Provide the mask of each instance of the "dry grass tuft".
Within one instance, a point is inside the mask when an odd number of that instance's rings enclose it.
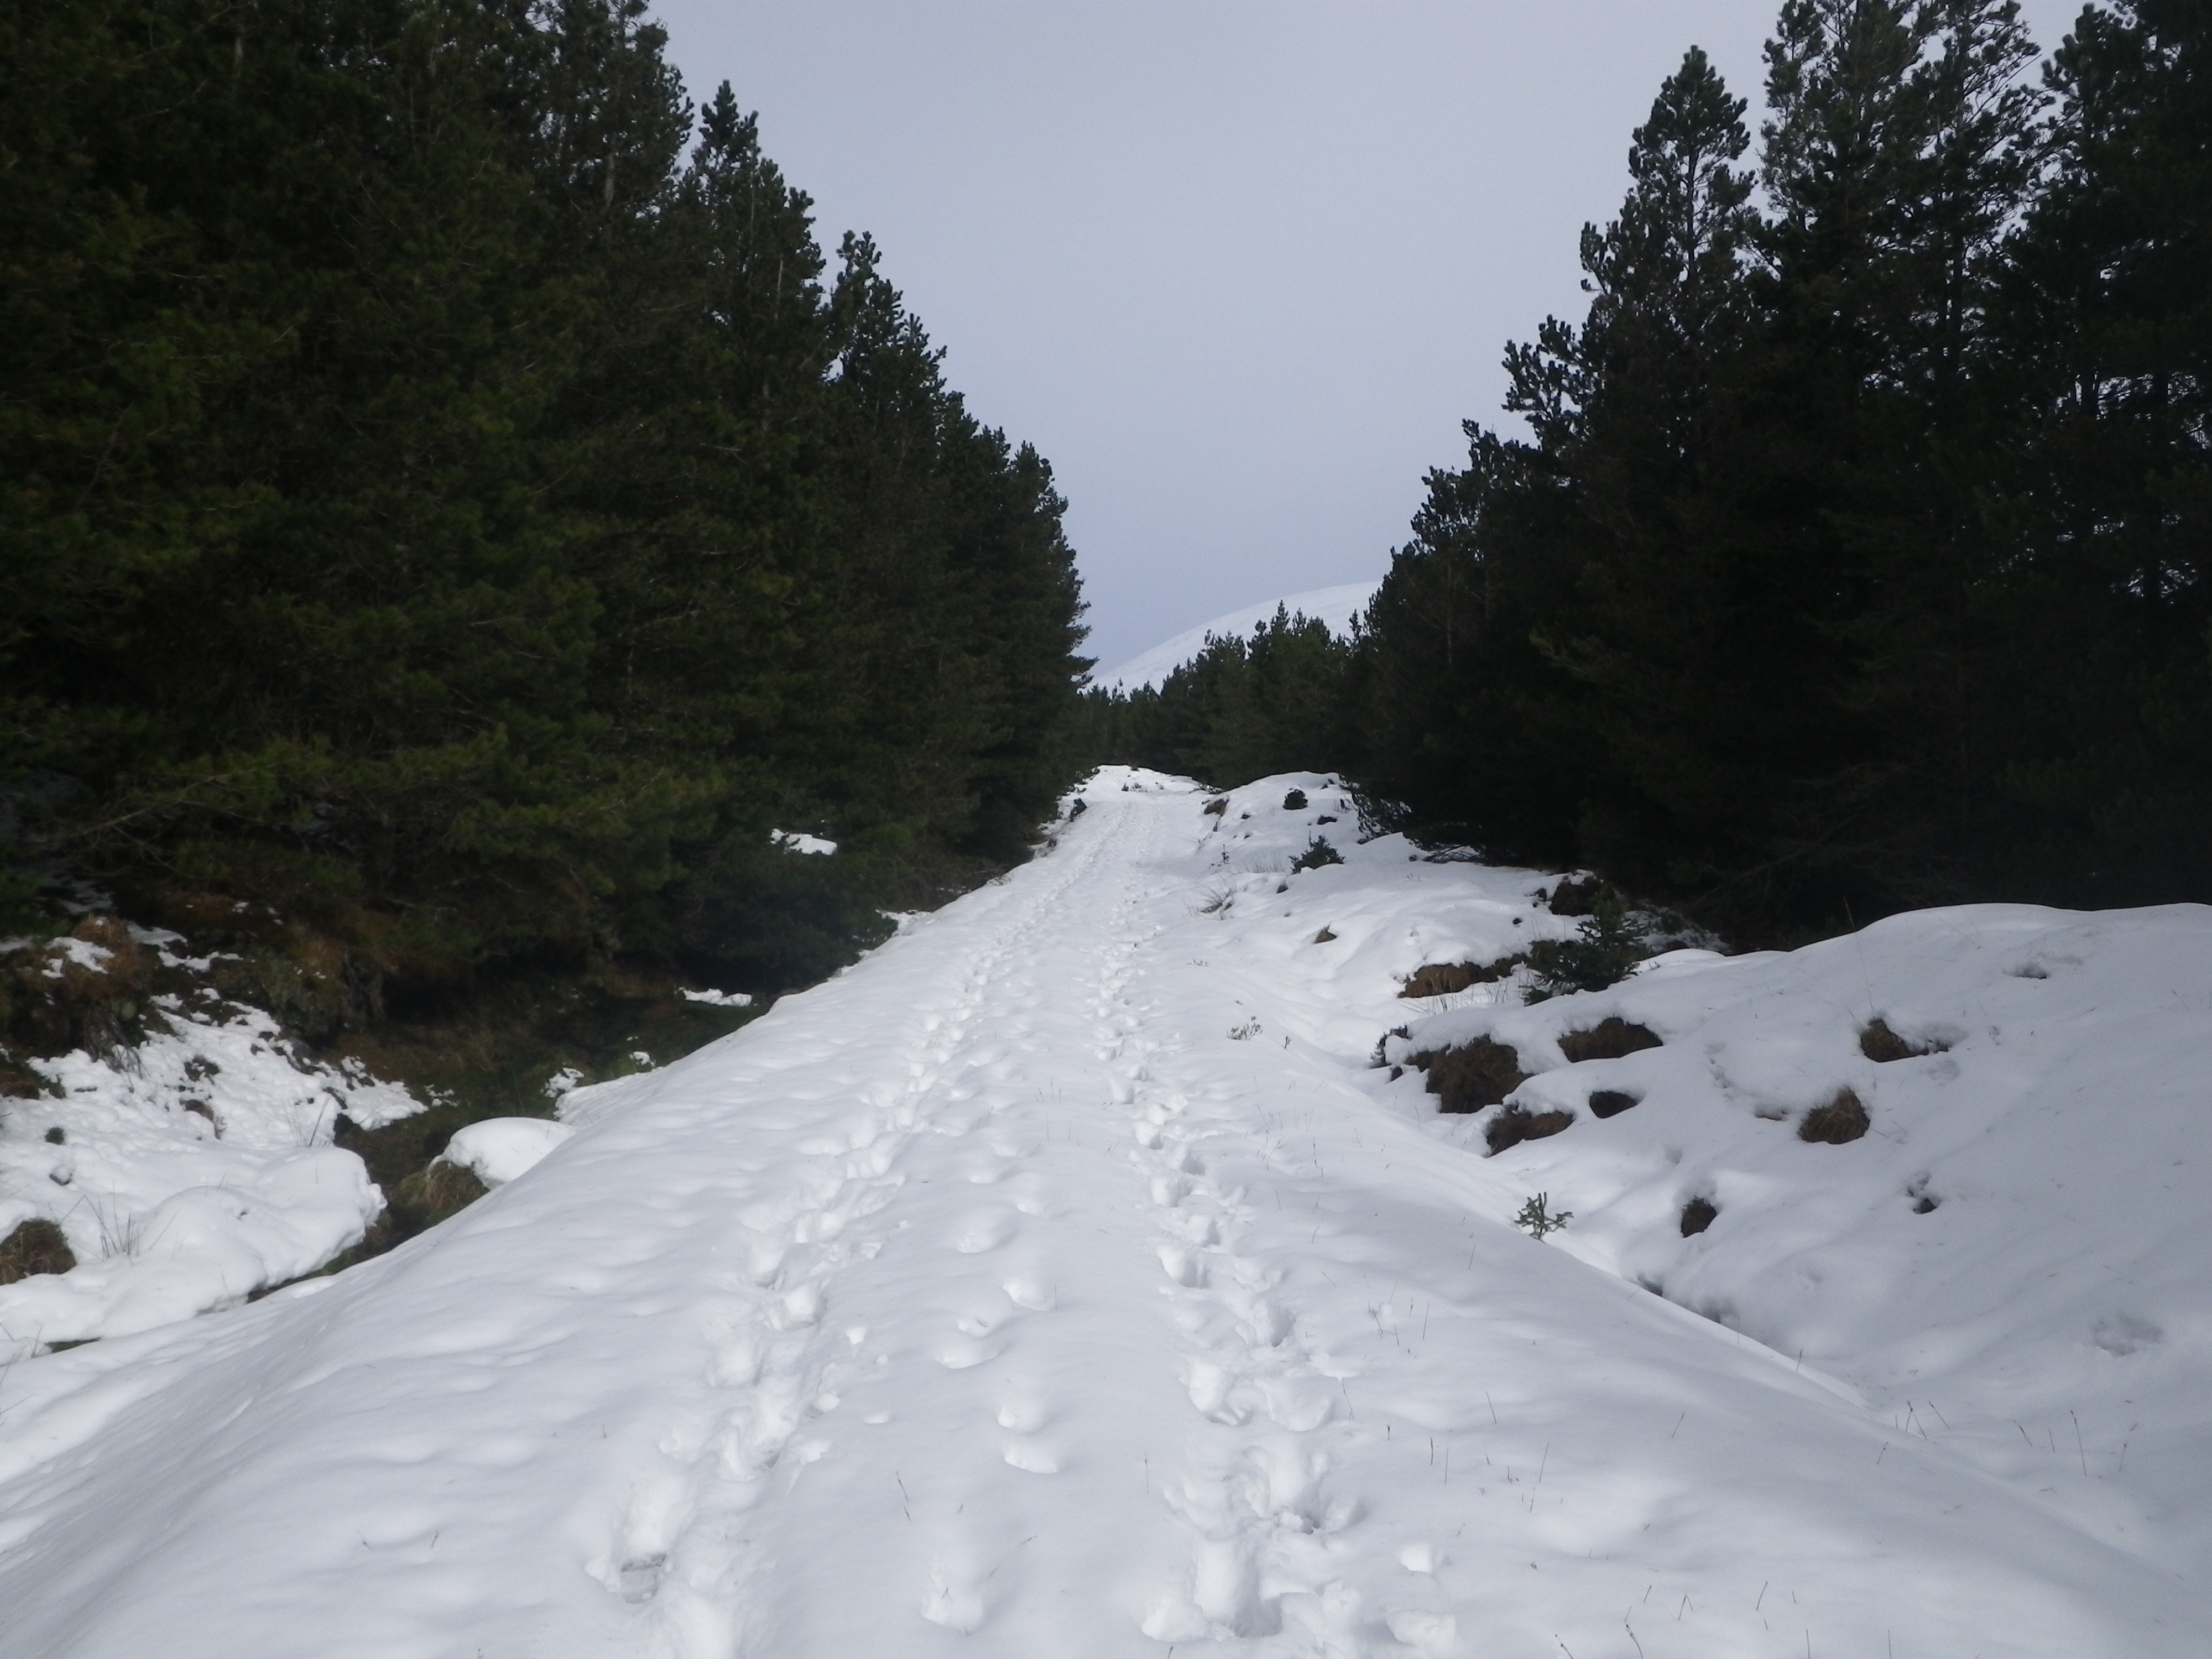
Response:
[[[1574,1114],[1563,1109],[1533,1114],[1514,1105],[1506,1109],[1489,1122],[1485,1133],[1490,1154],[1493,1156],[1522,1141],[1547,1138],[1565,1130],[1574,1121]]]
[[[1461,1047],[1413,1054],[1410,1061],[1425,1073],[1427,1091],[1439,1097],[1439,1110],[1445,1113],[1471,1113],[1501,1102],[1528,1077],[1519,1066],[1516,1049],[1486,1037]]]
[[[1884,1018],[1876,1017],[1860,1033],[1860,1048],[1867,1059],[1880,1063],[1887,1063],[1944,1051],[1948,1045],[1933,1041],[1917,1044],[1908,1042],[1892,1029]]]
[[[1870,1118],[1858,1097],[1850,1088],[1842,1088],[1825,1104],[1808,1113],[1799,1124],[1799,1139],[1809,1143],[1846,1144],[1865,1136],[1870,1126]]]
[[[1402,982],[1400,995],[1407,999],[1419,999],[1456,993],[1478,983],[1494,983],[1505,978],[1525,960],[1525,956],[1515,954],[1482,965],[1470,962],[1424,964]]]
[[[1565,1033],[1558,1039],[1562,1053],[1571,1063],[1620,1058],[1632,1053],[1663,1046],[1662,1039],[1644,1025],[1630,1023],[1617,1016],[1608,1018],[1594,1028]]]
[[[54,1222],[40,1217],[21,1222],[4,1240],[0,1240],[0,1285],[38,1275],[65,1273],[78,1264],[62,1230]]]
[[[471,1170],[441,1158],[402,1184],[403,1200],[434,1218],[441,1220],[485,1195],[489,1189]]]

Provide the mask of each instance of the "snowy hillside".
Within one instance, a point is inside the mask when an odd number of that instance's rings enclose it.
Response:
[[[1378,580],[1304,592],[1240,609],[1176,635],[1108,672],[1093,675],[1093,684],[1103,690],[1132,690],[1158,684],[1178,666],[1199,656],[1209,637],[1247,637],[1275,615],[1278,607],[1326,623],[1338,635],[1348,635],[1354,617],[1364,612],[1380,584]]]
[[[1672,955],[1614,989],[1521,1007],[1509,963],[1533,939],[1570,936],[1543,874],[1431,860],[1395,836],[1358,843],[1356,814],[1326,777],[1275,778],[1215,798],[1180,780],[1109,768],[1042,858],[924,919],[849,971],[665,1070],[580,1090],[488,1198],[384,1257],[228,1311],[19,1362],[0,1378],[0,1654],[76,1659],[639,1656],[1340,1656],[2182,1659],[2212,1630],[2212,1413],[2203,1385],[2212,1331],[2203,1081],[2212,1030],[2212,912],[2194,906],[2090,916],[2001,907],[1919,914],[1785,956]],[[1540,1243],[1511,1224],[1536,1196],[1572,1218]]]

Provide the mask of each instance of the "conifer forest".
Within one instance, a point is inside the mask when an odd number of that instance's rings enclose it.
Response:
[[[1629,190],[1616,217],[1581,234],[1588,310],[1507,348],[1509,425],[1468,421],[1467,465],[1429,476],[1426,498],[1349,649],[1285,617],[1250,641],[1226,640],[1157,689],[1092,696],[1085,718],[1115,757],[1237,782],[1276,768],[1282,744],[1358,780],[1405,825],[1520,861],[1590,866],[1745,939],[1807,938],[1908,907],[1978,898],[2100,906],[2205,897],[2212,888],[2212,11],[2197,0],[2094,4],[2041,60],[2008,0],[1787,0],[1767,46],[1765,120],[1692,49],[1632,133]]]
[[[1438,472],[1352,641],[1288,613],[1136,692],[1081,691],[1081,592],[1047,460],[970,416],[864,234],[830,254],[729,86],[693,100],[640,0],[87,0],[9,11],[0,125],[0,568],[1,904],[19,916],[69,881],[95,881],[145,921],[205,929],[282,915],[331,1028],[513,974],[635,967],[803,984],[880,934],[884,908],[930,902],[1018,859],[1056,796],[1097,760],[1140,762],[1229,785],[1295,766],[1343,772],[1380,820],[1514,860],[1587,866],[1742,939],[1806,937],[1911,905],[1993,896],[2096,906],[2198,896],[2212,888],[2212,447],[2211,9],[2189,0],[2095,4],[2043,56],[2008,0],[1787,0],[1766,46],[1764,118],[1692,48],[1632,133],[1626,199],[1580,241],[1588,308],[1509,346],[1504,418],[1468,422],[1466,465]],[[837,860],[786,857],[775,830],[834,838]]]
[[[726,85],[694,106],[640,0],[94,0],[9,7],[0,27],[0,755],[9,784],[8,896],[20,908],[61,872],[106,884],[129,915],[210,938],[281,915],[276,952],[318,987],[304,1024],[331,1029],[526,970],[574,974],[621,962],[775,988],[814,980],[883,933],[882,908],[933,902],[1019,855],[1063,786],[1082,606],[1049,465],[969,415],[865,236],[818,247],[805,194],[784,179]],[[838,858],[790,857],[773,830],[834,838]]]

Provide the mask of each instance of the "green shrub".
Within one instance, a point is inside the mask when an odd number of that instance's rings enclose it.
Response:
[[[1528,953],[1532,979],[1525,1000],[1533,1003],[1571,992],[1601,990],[1623,981],[1637,963],[1650,956],[1645,934],[1616,899],[1601,898],[1592,915],[1583,921],[1575,939],[1539,941]]]

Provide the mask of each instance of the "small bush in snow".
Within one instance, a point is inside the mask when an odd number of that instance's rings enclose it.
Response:
[[[1308,805],[1308,798],[1301,789],[1292,788],[1287,792],[1283,802],[1283,809],[1288,811],[1305,811]]]
[[[1308,871],[1328,865],[1340,865],[1345,862],[1342,856],[1326,838],[1316,836],[1311,839],[1306,850],[1292,861],[1293,871]]]
[[[1573,1217],[1571,1212],[1550,1212],[1547,1208],[1548,1194],[1540,1193],[1526,1200],[1515,1218],[1516,1223],[1539,1241],[1551,1232],[1562,1230]]]
[[[1600,898],[1592,915],[1581,922],[1577,939],[1571,940],[1545,940],[1532,945],[1528,954],[1532,978],[1526,1000],[1534,1003],[1571,992],[1601,990],[1622,981],[1649,953],[1644,934],[1615,899]]]

